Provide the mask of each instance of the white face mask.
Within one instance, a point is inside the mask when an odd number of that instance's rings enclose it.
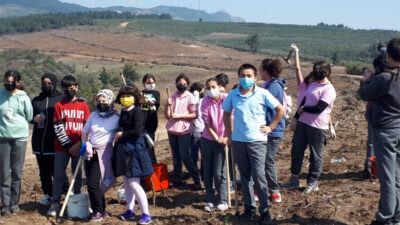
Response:
[[[155,88],[155,84],[145,84],[146,91],[147,90],[154,90]]]
[[[207,96],[208,96],[214,99],[218,97],[220,93],[220,92],[219,88],[213,88],[215,89],[205,90]]]

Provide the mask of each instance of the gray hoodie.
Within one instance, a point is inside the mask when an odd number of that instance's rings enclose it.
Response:
[[[378,75],[374,76],[361,85],[360,90],[359,88],[358,93],[361,99],[370,102],[370,106],[366,113],[366,117],[368,122],[376,129],[400,128],[400,83],[399,68],[391,71],[382,73]]]

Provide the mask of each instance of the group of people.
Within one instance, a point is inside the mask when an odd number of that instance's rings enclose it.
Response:
[[[240,174],[240,182],[244,203],[244,211],[240,216],[241,221],[250,222],[256,219],[256,199],[259,199],[260,224],[273,224],[269,209],[269,201],[280,203],[282,198],[280,188],[301,188],[299,177],[306,149],[310,150],[309,169],[304,193],[308,194],[319,190],[318,181],[322,171],[323,151],[328,130],[336,137],[330,115],[336,96],[335,89],[331,82],[331,68],[329,63],[322,61],[314,63],[312,71],[303,78],[300,64],[298,47],[293,44],[290,49],[295,53],[295,60],[298,95],[296,111],[289,128],[294,132],[292,140],[290,177],[287,183],[278,184],[275,158],[285,131],[285,113],[289,110],[288,97],[285,92],[285,80],[280,77],[283,68],[279,59],[264,59],[258,68],[251,64],[242,64],[238,70],[239,83],[229,92],[225,89],[229,81],[227,75],[223,74],[207,79],[204,85],[198,82],[191,84],[188,76],[181,74],[175,80],[176,92],[169,96],[164,105],[164,113],[173,162],[172,184],[180,188],[184,179],[182,162],[193,180],[192,190],[200,190],[204,181],[206,199],[204,210],[209,211],[217,210],[224,211],[228,209],[227,197],[230,193],[226,175],[226,151],[233,155]],[[92,210],[91,221],[100,221],[110,215],[106,212],[105,193],[115,182],[116,177],[123,176],[128,210],[117,217],[123,220],[136,220],[135,199],[137,199],[142,215],[137,223],[146,224],[153,222],[151,216],[145,192],[140,183],[140,178],[151,175],[157,159],[153,145],[148,143],[155,141],[155,132],[158,126],[158,110],[160,106],[160,94],[155,88],[157,78],[147,73],[142,80],[144,90],[140,91],[134,84],[122,86],[116,97],[109,89],[100,90],[96,96],[96,110],[91,113],[86,102],[77,96],[79,85],[74,76],[66,76],[60,81],[64,94],[57,92],[57,76],[47,73],[42,76],[42,92],[31,101],[23,89],[20,73],[10,69],[4,76],[4,88],[0,92],[0,173],[2,209],[1,214],[5,215],[19,211],[19,200],[23,166],[30,121],[34,126],[32,137],[32,149],[37,158],[44,197],[39,203],[50,206],[48,216],[56,216],[59,209],[61,197],[69,185],[66,173],[67,164],[72,160],[72,172],[76,169],[80,155],[84,156],[88,190]],[[398,80],[400,63],[400,39],[393,39],[388,44],[386,53],[386,68],[381,71],[376,70],[376,76],[366,74],[359,91],[361,98],[369,102],[367,118],[377,161],[378,175],[381,185],[381,198],[375,224],[400,224],[399,168],[400,142],[400,84]],[[74,187],[74,194],[80,193],[82,186],[81,174],[78,173]],[[123,105],[120,114],[114,108],[114,103]],[[199,151],[201,149],[201,163],[198,169]],[[263,80],[259,87],[256,83],[259,77]],[[236,170],[234,165],[228,170]]]

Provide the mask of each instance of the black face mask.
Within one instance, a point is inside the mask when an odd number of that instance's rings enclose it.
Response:
[[[42,91],[43,93],[48,95],[49,94],[52,92],[52,88],[53,88],[52,84],[47,83],[43,83],[41,87],[42,89]]]
[[[96,107],[99,111],[100,112],[105,112],[109,111],[110,107],[111,106],[106,103],[98,103],[96,106]]]
[[[10,84],[4,84],[4,88],[5,87],[7,91],[11,92],[15,90],[16,88],[16,84],[14,83]]]
[[[326,77],[324,73],[322,72],[313,72],[313,76],[315,81],[319,81],[325,78]]]
[[[177,84],[176,86],[178,91],[181,92],[183,92],[187,90],[187,86],[183,84]]]
[[[69,100],[73,99],[76,95],[76,90],[68,90],[64,91],[64,93],[68,100]]]

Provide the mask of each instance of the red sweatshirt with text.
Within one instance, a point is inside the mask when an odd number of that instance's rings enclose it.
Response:
[[[74,144],[78,142],[81,138],[83,127],[86,122],[89,118],[90,112],[89,108],[86,102],[82,99],[77,98],[75,101],[71,102],[65,99],[63,99],[55,105],[54,112],[54,126],[56,137],[55,144],[54,148],[56,152],[67,152]]]

